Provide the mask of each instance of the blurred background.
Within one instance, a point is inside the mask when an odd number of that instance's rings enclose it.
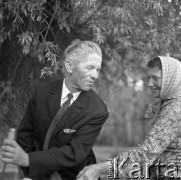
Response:
[[[144,118],[145,111],[153,98],[147,86],[146,67],[147,62],[153,57],[159,55],[171,56],[181,60],[181,1],[177,0],[0,0],[0,145],[1,145],[8,129],[12,127],[16,128],[24,115],[26,109],[27,103],[38,84],[48,81],[53,78],[60,78],[62,74],[61,70],[64,50],[74,39],[89,40],[93,40],[99,44],[103,53],[103,63],[99,79],[96,83],[94,89],[99,96],[104,100],[108,107],[110,115],[99,136],[94,147],[98,161],[99,162],[128,149],[142,142],[145,136],[148,131],[150,122]],[[8,172],[16,171],[14,166],[10,166]],[[0,163],[0,173],[2,169],[2,163]]]

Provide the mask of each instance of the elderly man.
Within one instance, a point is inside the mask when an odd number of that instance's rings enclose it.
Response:
[[[12,163],[21,166],[25,176],[38,180],[55,178],[65,180],[72,180],[76,179],[76,176],[85,166],[96,163],[95,155],[92,150],[93,145],[101,130],[102,126],[108,117],[108,113],[107,108],[103,101],[99,98],[91,88],[98,76],[101,68],[102,58],[102,53],[100,47],[95,43],[91,41],[74,41],[65,51],[65,59],[64,64],[65,78],[59,81],[54,81],[40,85],[29,102],[25,115],[18,129],[17,138],[18,145],[15,141],[5,139],[2,149],[2,161],[6,163]]]

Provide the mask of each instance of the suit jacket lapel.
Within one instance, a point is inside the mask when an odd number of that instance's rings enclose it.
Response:
[[[85,100],[87,96],[86,97],[86,92],[84,91],[83,90],[79,96],[76,101],[74,101],[70,107],[68,109],[59,122],[59,123],[54,132],[52,136],[56,135],[56,133],[58,133],[62,128],[63,130],[63,127],[71,121],[78,116],[85,107],[85,103],[87,103],[87,101]]]
[[[58,81],[56,85],[51,89],[49,96],[49,100],[48,105],[49,103],[49,109],[51,120],[52,121],[55,115],[60,107],[60,102],[61,98],[62,88],[63,81],[61,80],[62,81]]]

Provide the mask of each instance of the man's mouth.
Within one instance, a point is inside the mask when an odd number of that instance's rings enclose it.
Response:
[[[87,83],[93,85],[94,83],[95,82],[89,81],[87,81]]]

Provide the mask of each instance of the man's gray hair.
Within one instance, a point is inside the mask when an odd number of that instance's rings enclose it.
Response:
[[[81,41],[77,39],[73,41],[72,44],[67,47],[65,51],[65,59],[69,59],[74,61],[75,60],[85,60],[83,59],[87,56],[86,55],[92,54],[90,53],[95,53],[101,56],[102,58],[102,52],[99,46],[99,45],[92,41]]]

